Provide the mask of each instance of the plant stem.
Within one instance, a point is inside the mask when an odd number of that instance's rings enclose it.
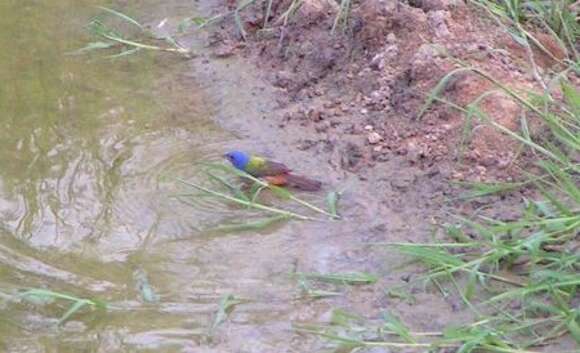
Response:
[[[216,191],[208,189],[202,186],[188,182],[184,180],[177,178],[178,181],[186,185],[193,187],[197,189],[236,203],[246,206],[286,216],[298,219],[305,220],[309,220],[313,221],[317,219],[288,211],[282,210],[256,203],[244,201]]]
[[[332,214],[324,210],[305,201],[300,199],[293,195],[290,195],[290,199],[297,203],[301,205],[317,212],[325,215],[334,219],[339,219],[340,216]],[[243,177],[253,181],[264,187],[269,188],[271,185],[247,173],[243,172],[239,172],[239,175]]]
[[[341,216],[331,214],[331,213],[325,211],[320,208],[300,199],[292,195],[290,198],[292,200],[303,206],[311,209],[315,211],[323,214],[334,219],[339,219],[340,217]]]

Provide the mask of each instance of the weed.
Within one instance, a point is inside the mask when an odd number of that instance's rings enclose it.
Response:
[[[143,301],[147,303],[156,303],[159,301],[159,297],[151,285],[147,273],[142,268],[138,268],[134,271],[133,275],[135,282],[137,290],[138,290]]]
[[[43,289],[30,289],[16,295],[16,299],[20,299],[25,300],[34,304],[41,305],[49,304],[57,300],[61,300],[71,302],[71,304],[64,314],[60,318],[57,325],[62,325],[67,321],[75,314],[79,312],[85,307],[89,307],[93,309],[97,309],[106,310],[106,303],[95,299],[89,299],[77,297],[71,295]]]
[[[143,50],[150,50],[176,53],[187,56],[191,55],[190,50],[181,46],[172,36],[166,36],[162,39],[169,45],[165,46],[160,46],[149,43],[160,40],[155,35],[147,30],[143,25],[133,18],[121,12],[108,8],[99,6],[98,8],[103,12],[91,20],[87,26],[89,33],[99,40],[91,42],[82,48],[70,53],[74,55],[82,54],[86,54],[92,51],[119,48],[119,52],[108,56],[110,58],[117,58],[133,54]],[[131,38],[117,29],[107,21],[107,18],[111,18],[136,29],[138,33],[138,39]]]
[[[336,16],[332,26],[331,33],[335,33],[335,30],[340,26],[344,31],[348,26],[348,20],[350,15],[351,5],[351,0],[341,0],[340,3],[339,10]]]
[[[327,274],[313,273],[296,273],[296,275],[307,279],[337,284],[350,285],[357,285],[374,284],[378,279],[377,277],[368,273],[360,272],[349,272],[347,273],[331,273]]]
[[[207,230],[208,233],[236,233],[246,231],[258,231],[269,228],[274,225],[284,221],[288,219],[288,217],[284,215],[279,215],[260,219],[252,221],[234,223],[221,225]]]
[[[238,299],[231,294],[225,294],[221,299],[218,306],[218,310],[216,312],[212,323],[210,327],[210,336],[212,336],[214,331],[222,324],[224,323],[233,310],[235,306],[240,304],[245,301]]]
[[[521,351],[568,334],[580,344],[580,312],[576,304],[580,282],[580,255],[577,250],[580,225],[580,164],[578,158],[580,151],[580,92],[563,78],[559,87],[565,99],[557,102],[548,91],[541,95],[512,89],[475,67],[464,67],[448,73],[432,91],[421,113],[436,101],[447,103],[438,97],[447,83],[454,75],[466,72],[476,74],[492,83],[497,89],[486,92],[465,107],[458,109],[471,118],[476,117],[480,122],[489,124],[518,142],[536,158],[535,163],[542,172],[537,175],[525,173],[526,179],[515,183],[477,184],[469,197],[479,197],[500,192],[507,192],[522,187],[535,188],[541,200],[525,200],[520,218],[512,221],[503,221],[480,216],[473,219],[460,218],[461,227],[448,227],[450,237],[460,242],[444,244],[390,244],[399,252],[415,258],[429,269],[419,280],[427,280],[440,287],[443,280],[448,280],[468,307],[472,309],[481,324],[446,332],[444,341],[449,343],[459,338],[463,341],[461,349],[468,352],[480,347],[493,351]],[[482,101],[499,93],[514,100],[526,112],[521,117],[520,131],[513,131],[490,119],[479,107]],[[532,117],[541,120],[550,132],[547,136],[534,137],[530,134],[527,120]],[[517,11],[518,1],[505,2],[514,21],[524,15]],[[500,281],[508,286],[494,286],[493,281]],[[462,286],[456,281],[460,278],[466,282]]]

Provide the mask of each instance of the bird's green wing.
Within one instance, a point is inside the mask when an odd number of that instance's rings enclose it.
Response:
[[[283,164],[278,162],[270,161],[260,157],[256,157],[252,156],[250,160],[246,166],[245,171],[250,174],[256,177],[270,176],[274,176],[289,173],[290,169]]]

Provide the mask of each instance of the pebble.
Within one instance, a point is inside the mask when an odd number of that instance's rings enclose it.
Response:
[[[383,140],[383,137],[379,134],[376,132],[372,131],[367,135],[367,139],[370,144],[376,144]]]

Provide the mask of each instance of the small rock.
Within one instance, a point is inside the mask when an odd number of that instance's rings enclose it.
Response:
[[[405,274],[400,277],[401,280],[407,283],[410,282],[411,278],[411,275],[409,274]]]
[[[438,10],[440,11],[433,11],[429,12],[428,17],[428,21],[431,27],[434,31],[436,37],[445,37],[451,34],[449,30],[446,22],[450,15],[448,11]]]
[[[490,154],[486,154],[481,160],[482,165],[486,167],[490,167],[496,164],[497,160],[494,155]]]
[[[277,87],[284,88],[286,88],[294,81],[295,75],[287,71],[280,71],[275,74],[275,75],[272,81],[273,85]]]
[[[370,144],[376,144],[383,140],[383,137],[379,134],[376,132],[372,131],[367,135],[367,139]]]
[[[213,51],[213,56],[217,58],[226,58],[231,56],[234,55],[234,46],[230,45],[224,45],[219,47]]]
[[[411,141],[407,144],[406,149],[407,155],[411,161],[415,162],[419,160],[423,155],[424,154],[422,149],[416,142],[412,141]]]
[[[511,158],[502,158],[498,160],[497,163],[498,168],[503,169],[507,168],[510,164],[511,162]]]
[[[326,109],[330,109],[330,108],[334,107],[335,103],[331,101],[327,101],[323,103],[323,107]]]
[[[322,120],[323,116],[322,112],[320,110],[316,109],[313,109],[308,112],[308,117],[313,121],[317,122]]]
[[[485,175],[487,171],[487,168],[481,165],[479,165],[475,167],[476,171],[481,175]]]
[[[453,172],[452,175],[452,179],[460,181],[463,181],[465,178],[464,174],[460,172]]]
[[[367,125],[363,128],[368,131],[373,131],[374,129],[375,128],[371,125]]]
[[[375,70],[376,71],[381,71],[384,67],[385,63],[384,58],[382,53],[379,53],[372,58],[369,65],[371,69]]]
[[[395,44],[391,44],[385,48],[383,52],[386,59],[392,59],[396,57],[399,53],[399,49],[397,45]]]

